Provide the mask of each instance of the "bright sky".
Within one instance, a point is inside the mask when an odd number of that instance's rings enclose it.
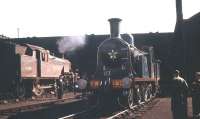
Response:
[[[96,34],[109,34],[109,25],[106,19],[113,17],[118,17],[122,19],[121,26],[121,33],[136,33],[161,32],[173,32],[175,26],[176,16],[175,4],[175,0],[0,0],[0,34],[10,37],[17,37],[17,28],[19,28],[20,37],[30,37],[35,36],[39,37],[50,36],[66,36],[73,35]],[[183,10],[184,18],[186,19],[192,16],[200,11],[200,0],[183,0]]]

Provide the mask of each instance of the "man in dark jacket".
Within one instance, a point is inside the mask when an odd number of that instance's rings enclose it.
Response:
[[[193,112],[193,116],[195,119],[198,118],[199,119],[200,117],[200,72],[196,72],[195,77],[195,79],[193,83],[192,84],[192,102]]]
[[[180,73],[177,69],[174,74],[173,81],[172,79],[172,84],[171,101],[171,107],[173,115],[173,119],[187,119],[187,94],[188,86],[185,80],[179,76],[180,74]]]

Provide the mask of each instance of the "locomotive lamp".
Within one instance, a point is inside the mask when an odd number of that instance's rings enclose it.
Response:
[[[87,81],[83,79],[79,79],[77,82],[78,86],[78,88],[82,90],[86,88],[87,86]]]
[[[126,89],[130,88],[132,83],[132,80],[130,78],[126,77],[122,79],[123,84],[122,82],[123,86],[123,88]]]

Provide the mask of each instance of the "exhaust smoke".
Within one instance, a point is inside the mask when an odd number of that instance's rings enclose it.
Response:
[[[84,47],[84,46],[86,43],[86,37],[84,36],[65,36],[67,37],[62,37],[61,39],[57,41],[58,51],[63,54],[66,53],[72,52],[77,49],[83,47]]]

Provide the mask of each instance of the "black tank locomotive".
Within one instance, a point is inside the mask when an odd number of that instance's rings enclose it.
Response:
[[[119,30],[119,24],[121,20],[121,19],[116,18],[109,19],[110,25],[111,34],[109,38],[105,40],[99,45],[97,53],[97,67],[95,77],[89,81],[89,85],[90,91],[92,91],[96,97],[107,99],[108,98],[114,101],[117,101],[124,106],[129,107],[143,100],[145,101],[155,94],[158,86],[159,76],[159,61],[154,59],[153,52],[153,47],[144,47],[140,50],[134,46],[134,42],[131,37],[124,39],[120,37]]]

